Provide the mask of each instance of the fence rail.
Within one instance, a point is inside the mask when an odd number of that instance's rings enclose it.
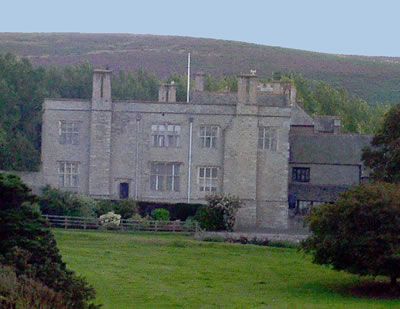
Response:
[[[43,215],[43,217],[47,219],[51,227],[69,229],[98,230],[106,230],[108,229],[126,231],[143,231],[166,232],[179,232],[194,233],[199,230],[198,223],[194,222],[190,224],[180,221],[152,221],[146,220],[142,221],[138,221],[126,219],[121,219],[119,225],[113,225],[112,227],[101,224],[97,218],[68,216],[48,215]]]

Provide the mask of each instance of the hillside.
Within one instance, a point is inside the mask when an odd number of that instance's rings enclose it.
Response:
[[[302,73],[306,78],[326,81],[335,86],[343,86],[350,92],[358,95],[371,103],[380,102],[400,102],[400,58],[334,55],[231,41],[170,36],[139,35],[125,34],[86,34],[70,33],[66,34],[20,33],[0,33],[0,53],[10,52],[20,56],[28,57],[34,65],[53,66],[60,66],[88,61],[98,67],[103,67],[107,66],[114,70],[135,70],[142,68],[164,79],[172,73],[184,73],[186,69],[186,53],[191,50],[193,71],[202,70],[207,73],[215,75],[230,74],[236,74],[240,72],[246,72],[250,69],[256,69],[259,77],[268,77],[275,71]]]

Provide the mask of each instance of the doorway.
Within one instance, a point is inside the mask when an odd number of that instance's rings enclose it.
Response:
[[[119,198],[122,199],[128,199],[129,197],[129,183],[125,182],[121,182],[119,186]]]

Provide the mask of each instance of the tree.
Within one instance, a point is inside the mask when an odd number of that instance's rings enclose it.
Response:
[[[302,249],[313,254],[313,263],[331,265],[334,269],[347,271],[351,273],[362,275],[381,275],[391,277],[391,285],[396,285],[396,281],[400,274],[400,189],[399,185],[384,183],[360,185],[343,194],[335,204],[326,204],[313,209],[307,220],[312,235],[302,243]]]
[[[362,157],[365,165],[371,169],[371,177],[375,180],[384,181],[394,183],[400,183],[400,103],[389,110],[389,111],[385,116],[383,124],[378,133],[372,138],[371,147],[364,149]]]
[[[7,174],[0,174],[0,262],[5,265],[13,267],[17,275],[27,277],[39,282],[58,293],[62,293],[68,308],[93,308],[97,307],[87,302],[94,299],[95,293],[94,289],[87,284],[82,278],[76,276],[72,271],[68,270],[65,263],[63,262],[55,240],[46,221],[42,219],[37,206],[34,205],[35,197],[30,193],[30,189],[16,176]]]

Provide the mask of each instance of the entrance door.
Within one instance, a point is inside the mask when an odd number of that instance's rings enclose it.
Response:
[[[124,183],[120,183],[119,190],[119,198],[122,199],[128,199],[129,197],[129,183],[123,182]]]

